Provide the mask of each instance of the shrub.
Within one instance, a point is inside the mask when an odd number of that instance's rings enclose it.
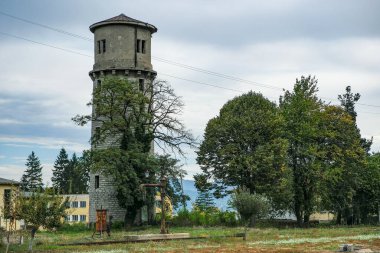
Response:
[[[76,223],[68,224],[70,223],[65,223],[58,229],[61,231],[79,232],[84,231],[90,230],[88,224],[84,223]]]
[[[238,220],[237,220],[235,212],[227,211],[221,211],[215,208],[209,209],[203,211],[195,207],[192,211],[185,210],[181,210],[173,217],[172,221],[173,225],[184,226],[190,226],[188,225],[197,226],[234,226],[238,224]]]

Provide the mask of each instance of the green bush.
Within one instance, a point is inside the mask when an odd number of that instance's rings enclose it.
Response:
[[[192,211],[185,210],[181,210],[173,217],[172,222],[173,225],[182,226],[234,226],[238,224],[238,220],[237,220],[235,212],[227,211],[221,211],[215,208],[211,208],[207,210],[203,211],[195,207]]]
[[[112,226],[111,229],[118,229],[116,230],[124,229],[125,227],[125,223],[122,221],[114,221],[116,222],[112,222]]]
[[[68,223],[64,223],[59,229],[59,231],[63,231],[78,232],[90,230],[88,224],[84,223],[74,223],[70,224]]]

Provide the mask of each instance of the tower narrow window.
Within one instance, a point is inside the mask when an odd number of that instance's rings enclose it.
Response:
[[[103,53],[107,52],[106,51],[106,41],[104,38],[102,41]]]
[[[97,80],[97,83],[96,88],[99,90],[101,90],[101,80]]]
[[[95,178],[95,189],[98,189],[100,185],[100,180],[99,175],[96,175]]]
[[[141,40],[139,39],[137,39],[136,48],[136,52],[139,53],[141,52]]]
[[[142,46],[141,50],[142,49],[141,51],[144,55],[146,51],[145,46],[146,42],[145,44],[145,40],[142,40],[142,45],[140,46]]]
[[[105,53],[106,51],[106,40],[105,39],[97,41],[98,54]]]
[[[143,92],[144,90],[144,79],[139,79],[139,91]]]

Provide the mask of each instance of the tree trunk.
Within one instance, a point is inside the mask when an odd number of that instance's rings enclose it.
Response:
[[[336,223],[339,225],[341,225],[342,215],[342,211],[340,210],[338,210],[336,219]]]
[[[35,236],[35,234],[37,230],[36,228],[32,228],[31,233],[31,238],[29,243],[28,252],[33,252],[33,244]]]
[[[302,225],[303,219],[301,210],[299,201],[295,200],[295,213],[297,221],[298,226],[301,227]]]
[[[135,209],[131,208],[128,208],[126,213],[125,216],[124,222],[125,224],[125,228],[130,227],[134,225],[135,217],[136,217],[136,213],[137,213]]]

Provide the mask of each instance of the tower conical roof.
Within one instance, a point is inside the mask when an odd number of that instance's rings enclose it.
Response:
[[[150,30],[151,32],[152,33],[157,32],[157,28],[154,26],[148,23],[131,18],[122,13],[122,14],[119,15],[93,24],[90,27],[90,31],[93,32],[97,27],[113,24],[123,24],[135,26],[145,27],[145,28]]]

